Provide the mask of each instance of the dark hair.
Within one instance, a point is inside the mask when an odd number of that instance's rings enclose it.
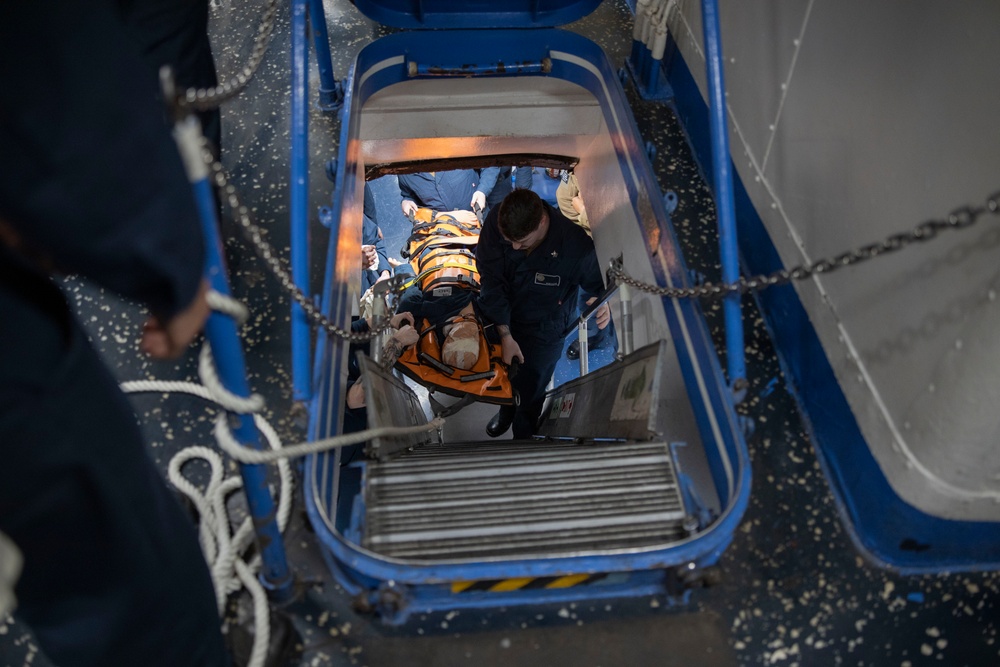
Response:
[[[498,221],[499,229],[506,238],[513,241],[518,241],[537,229],[545,213],[545,205],[539,196],[531,190],[525,189],[516,189],[506,196],[501,203],[498,214]]]

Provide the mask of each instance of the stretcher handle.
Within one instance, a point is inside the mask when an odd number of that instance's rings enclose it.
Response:
[[[482,227],[484,223],[484,217],[482,208],[479,204],[474,202],[472,205],[472,210],[476,215],[480,224],[480,227]]]
[[[405,260],[411,258],[408,251],[409,241],[409,239],[400,250],[400,254],[401,258]],[[406,216],[411,225],[411,228],[416,224],[415,213],[416,212],[410,211]]]

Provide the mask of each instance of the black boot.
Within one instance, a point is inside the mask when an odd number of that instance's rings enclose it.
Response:
[[[507,432],[513,422],[515,411],[514,406],[502,406],[488,424],[486,430],[488,435],[495,438],[500,436]]]

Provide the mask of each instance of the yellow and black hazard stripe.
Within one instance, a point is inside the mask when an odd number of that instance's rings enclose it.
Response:
[[[451,592],[455,594],[477,592],[508,592],[530,590],[553,589],[560,589],[591,584],[607,577],[607,573],[599,573],[595,574],[581,574],[545,577],[531,577],[451,582]]]

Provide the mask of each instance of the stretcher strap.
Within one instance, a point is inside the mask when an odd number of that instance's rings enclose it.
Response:
[[[452,277],[448,276],[442,276],[431,281],[424,287],[424,291],[430,291],[438,287],[449,285],[456,285],[464,289],[471,289],[477,291],[480,289],[480,283],[471,277],[466,277],[462,275]]]
[[[427,248],[436,247],[456,247],[476,246],[478,243],[478,237],[461,236],[447,234],[430,237],[417,244],[415,248],[410,246],[417,241],[412,241],[407,243],[407,255],[410,257],[421,255]]]
[[[403,283],[402,289],[406,289],[420,282],[439,270],[447,268],[455,268],[467,271],[478,276],[478,271],[466,264],[450,263],[445,263],[424,271]],[[465,280],[468,286],[478,289],[480,284],[472,278]],[[457,279],[453,279],[449,282],[464,282]],[[440,281],[432,281],[431,285],[436,285]]]

